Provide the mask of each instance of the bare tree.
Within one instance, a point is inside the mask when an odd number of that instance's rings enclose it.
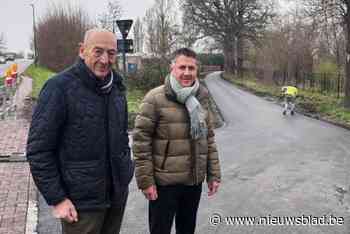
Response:
[[[182,31],[180,34],[179,38],[181,42],[180,43],[185,47],[191,48],[196,42],[198,40],[203,38],[204,37],[200,35],[200,32],[198,28],[194,24],[187,22],[188,17],[189,19],[189,14],[191,14],[191,13],[188,9],[184,8],[181,10],[183,11],[182,22]]]
[[[290,14],[288,18],[289,20],[283,26],[288,28],[288,46],[287,44],[288,52],[288,75],[291,81],[294,77],[295,84],[300,83],[301,77],[306,73],[312,73],[313,69],[314,62],[314,58],[317,51],[317,42],[319,38],[319,34],[317,25],[315,21],[305,16],[298,5]]]
[[[162,58],[166,59],[169,54],[176,46],[177,41],[179,33],[179,27],[176,23],[176,17],[173,4],[171,0],[155,0],[155,3],[151,9],[147,10],[145,18],[146,23],[147,41],[148,50],[154,54]]]
[[[133,28],[134,40],[134,46],[135,52],[143,52],[144,33],[144,31],[143,26],[140,19],[138,17],[134,24]]]
[[[275,28],[265,32],[263,43],[262,41],[263,46],[259,47],[255,47],[256,53],[255,64],[254,68],[259,69],[268,69],[270,68],[274,70],[283,72],[284,74],[288,73],[288,66],[290,47],[290,38],[291,30],[289,24],[283,25],[282,21],[276,19],[274,22]]]
[[[78,43],[83,40],[83,36],[86,30],[92,27],[91,21],[82,8],[76,7],[75,8],[70,5],[65,4],[65,6],[61,5],[53,5],[47,9],[46,14],[39,21],[37,25],[37,43],[39,59],[39,63],[55,71],[60,71],[73,63],[77,57],[78,51]]]
[[[302,15],[297,7],[293,12],[275,18],[272,25],[266,33],[261,47],[256,49],[257,51],[257,68],[260,70],[268,71],[271,75],[274,74],[273,78],[279,78],[274,80],[277,84],[281,84],[281,82],[289,81],[294,83],[300,83],[301,79],[304,74],[312,72],[316,53],[318,52],[317,43],[319,36],[317,26],[314,21],[307,20],[303,14]],[[265,79],[271,77],[264,77]]]
[[[156,54],[157,48],[157,42],[156,37],[157,37],[155,29],[156,28],[155,21],[153,14],[154,14],[152,8],[147,10],[145,15],[144,20],[146,24],[146,43],[147,49],[150,53],[155,54]]]
[[[311,15],[312,17],[318,24],[320,35],[319,42],[320,52],[320,56],[331,60],[335,60],[339,71],[340,71],[345,64],[345,58],[346,54],[345,43],[346,37],[344,25],[342,19],[339,15],[335,16],[331,15],[327,6],[322,8],[321,14],[317,14]]]
[[[344,29],[344,33],[346,49],[345,64],[346,81],[345,82],[345,94],[344,103],[345,107],[350,108],[350,0],[327,0],[329,1],[321,0],[308,0],[304,2],[307,11],[311,17],[318,18],[319,22],[323,25],[328,27],[330,22],[334,25],[338,25]]]
[[[120,2],[116,0],[112,0],[114,1],[109,1],[107,5],[107,11],[99,16],[98,21],[100,27],[107,29],[114,32],[116,31],[116,20],[120,18],[122,14],[122,8]]]
[[[214,38],[216,42],[220,44],[225,56],[225,67],[228,72],[236,73],[237,69],[237,59],[240,71],[241,69],[243,57],[244,40],[249,40],[257,43],[261,37],[263,32],[273,15],[273,6],[272,1],[252,0],[183,0],[182,7],[188,11],[187,18],[187,22],[196,26],[202,35]]]

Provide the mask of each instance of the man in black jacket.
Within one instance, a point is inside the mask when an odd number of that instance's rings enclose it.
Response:
[[[33,116],[27,144],[27,156],[35,183],[49,205],[53,206],[53,212],[54,216],[61,219],[63,232],[69,234],[82,234],[87,233],[106,234],[119,233],[128,194],[128,185],[133,175],[134,165],[131,159],[128,141],[127,125],[128,121],[125,87],[122,83],[122,78],[112,68],[116,55],[116,38],[113,33],[99,29],[91,29],[85,33],[84,42],[80,44],[79,59],[77,63],[47,81],[40,94]]]

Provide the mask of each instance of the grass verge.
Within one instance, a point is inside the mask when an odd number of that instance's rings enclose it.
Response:
[[[128,88],[127,96],[128,106],[128,114],[129,112],[128,121],[129,119],[128,124],[129,129],[133,129],[136,116],[138,114],[140,105],[143,98],[146,93],[146,91],[129,87]]]
[[[33,79],[33,83],[32,98],[37,99],[40,92],[40,91],[47,80],[55,74],[55,73],[44,67],[37,65],[36,67],[33,63],[32,65],[30,65],[24,73],[25,75],[30,77]]]

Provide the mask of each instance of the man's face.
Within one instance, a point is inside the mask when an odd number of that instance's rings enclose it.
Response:
[[[189,57],[182,55],[181,55],[176,58],[175,63],[171,65],[171,73],[177,80],[181,85],[183,87],[188,87],[192,86],[194,82],[197,78],[197,62],[195,58]]]
[[[80,58],[84,59],[85,63],[89,68],[98,78],[103,79],[107,76],[110,71],[113,64],[114,64],[117,52],[116,47],[116,38],[112,33],[108,32],[93,32],[89,37],[86,42],[80,46]]]

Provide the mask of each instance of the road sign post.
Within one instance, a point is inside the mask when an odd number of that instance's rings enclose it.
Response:
[[[123,40],[118,40],[117,43],[118,47],[118,51],[121,51],[123,55],[123,71],[125,75],[126,73],[126,53],[132,53],[133,51],[133,43],[131,39],[126,39],[128,35],[130,29],[133,22],[133,20],[118,20],[116,21],[119,29],[122,35]]]

